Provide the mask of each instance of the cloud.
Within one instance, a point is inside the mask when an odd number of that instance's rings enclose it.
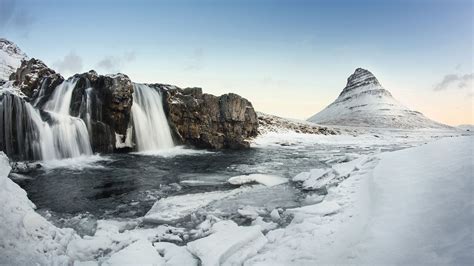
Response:
[[[196,48],[194,50],[189,58],[188,64],[185,66],[184,70],[189,71],[199,70],[203,68],[203,64],[204,50],[201,48]]]
[[[135,52],[127,52],[120,56],[106,56],[101,60],[97,63],[97,67],[109,72],[120,72],[124,65],[135,60],[136,56]]]
[[[71,51],[70,53],[66,55],[63,59],[56,61],[53,65],[59,72],[64,73],[73,74],[77,73],[81,71],[83,67],[82,58],[75,53],[75,52]]]
[[[444,76],[441,82],[440,82],[434,86],[434,90],[436,91],[447,90],[445,89],[456,88],[462,89],[467,88],[472,88],[473,84],[474,76],[474,72],[469,74],[460,75],[456,74],[449,74]]]
[[[32,14],[28,8],[27,10],[28,5],[22,1],[14,0],[0,0],[0,29],[15,29],[16,32],[25,36],[28,36],[32,26],[36,19]]]

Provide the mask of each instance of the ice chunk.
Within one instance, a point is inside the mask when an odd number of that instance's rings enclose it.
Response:
[[[163,223],[168,223],[182,219],[195,212],[195,211],[204,207],[215,201],[238,194],[247,189],[248,188],[240,188],[228,191],[219,191],[173,196],[158,200],[144,217],[144,222]]]
[[[308,195],[306,195],[302,202],[305,205],[310,205],[319,203],[323,201],[325,197],[324,195],[312,194]]]
[[[299,182],[303,182],[302,187],[307,190],[311,190],[320,189],[326,186],[332,179],[336,177],[336,172],[330,168],[318,169],[312,169],[308,172],[303,172],[293,177],[293,181]]]
[[[311,174],[309,178],[303,182],[303,188],[307,190],[315,190],[323,188],[335,178],[337,177],[336,173],[332,170],[329,170],[320,175],[320,171],[317,171],[317,174],[315,175],[312,174],[313,170],[311,170]],[[320,170],[318,169],[313,169],[316,170]]]
[[[282,184],[288,182],[288,179],[281,177],[272,175],[258,174],[250,174],[248,175],[241,175],[232,177],[227,181],[231,184],[236,185],[240,185],[248,183],[254,183],[254,182],[262,184],[266,186],[274,186]]]
[[[252,221],[251,225],[254,226],[258,226],[260,227],[262,232],[267,232],[271,230],[276,229],[278,226],[279,225],[273,222],[265,222],[262,217],[258,217],[253,221]]]
[[[161,254],[162,254],[166,262],[165,265],[170,266],[189,266],[198,265],[198,260],[189,252],[185,246],[178,246],[175,244],[167,242],[158,242],[154,244],[155,249]]]
[[[281,218],[279,213],[277,209],[273,209],[270,214],[270,216],[274,222],[279,221]]]
[[[347,177],[348,176],[353,172],[359,170],[363,165],[372,160],[373,160],[373,158],[366,156],[361,156],[361,157],[351,161],[347,162],[339,163],[332,166],[332,168],[336,171],[339,176]]]
[[[237,224],[231,221],[220,221],[213,225],[212,230],[213,232],[210,236],[196,240],[187,244],[188,250],[196,256],[200,258],[202,265],[207,266],[230,265],[240,265],[248,258],[256,254],[267,242],[267,240],[261,232],[259,227],[255,226],[246,227],[237,225]]]
[[[98,266],[99,264],[98,262],[94,261],[74,261],[73,266]]]
[[[164,265],[165,261],[154,248],[150,241],[143,240],[139,240],[114,254],[106,261],[102,264],[107,266],[112,265],[146,265],[144,264],[153,265]]]
[[[317,204],[305,206],[299,208],[287,209],[286,212],[293,214],[303,214],[316,215],[323,216],[333,214],[338,212],[341,208],[341,207],[338,203],[330,201],[329,202],[323,201],[323,202]]]
[[[253,220],[257,218],[261,213],[265,213],[265,211],[253,206],[246,206],[237,210],[238,213],[243,217],[249,218]]]
[[[292,178],[293,181],[298,182],[302,182],[308,179],[310,176],[311,175],[310,172],[302,172],[298,174]],[[322,170],[324,169],[319,169]]]

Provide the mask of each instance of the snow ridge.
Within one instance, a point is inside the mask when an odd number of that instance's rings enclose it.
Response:
[[[28,56],[14,43],[4,38],[0,38],[0,79],[9,80],[9,76],[16,71],[17,68],[21,65],[21,61],[28,58]]]

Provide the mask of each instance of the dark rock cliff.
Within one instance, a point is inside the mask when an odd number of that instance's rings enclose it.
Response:
[[[125,136],[130,120],[130,114],[133,101],[133,88],[131,80],[125,74],[105,75],[99,75],[94,71],[90,71],[82,74],[76,74],[67,81],[75,81],[70,108],[70,114],[83,119],[87,126],[93,151],[104,153],[113,152],[115,147],[115,133],[121,135]],[[42,109],[51,96],[58,85],[64,82],[64,78],[53,70],[47,67],[42,61],[35,59],[31,59],[27,61],[23,61],[20,67],[10,78],[15,86],[19,88],[27,97],[30,102],[35,108]]]
[[[10,80],[26,95],[26,99],[36,108],[42,110],[47,102],[52,96],[57,86],[64,82],[70,82],[74,85],[69,113],[73,116],[82,118],[87,126],[93,152],[108,153],[117,151],[116,142],[123,142],[131,132],[126,131],[132,123],[131,109],[133,102],[133,83],[125,74],[107,75],[100,75],[93,71],[75,75],[66,81],[62,76],[46,66],[43,62],[37,59],[23,60],[19,69],[11,75]],[[235,149],[246,148],[250,146],[248,140],[258,134],[258,119],[251,103],[247,100],[233,93],[217,96],[203,93],[201,88],[191,88],[181,89],[174,86],[158,84],[149,85],[164,94],[163,100],[165,112],[175,139],[176,143],[192,145],[199,148],[220,149],[230,148]]]
[[[150,85],[161,90],[166,94],[164,106],[172,129],[180,142],[201,148],[220,149],[226,148],[235,149],[248,148],[250,145],[248,140],[258,134],[258,121],[256,113],[251,104],[248,100],[232,93],[219,96],[203,93],[201,88],[191,88],[181,89],[176,87],[157,84]]]

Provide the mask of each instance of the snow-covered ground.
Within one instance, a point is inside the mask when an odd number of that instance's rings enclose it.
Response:
[[[473,232],[474,210],[472,193],[473,189],[473,151],[474,137],[447,138],[418,147],[378,155],[369,163],[362,166],[347,179],[338,186],[331,188],[322,203],[289,210],[295,217],[288,227],[271,231],[266,236],[269,242],[258,255],[246,262],[247,265],[279,265],[283,264],[304,265],[313,265],[318,263],[343,264],[366,264],[431,265],[435,264],[450,265],[471,264],[474,260],[474,237]]]
[[[314,135],[289,132],[265,134],[256,139],[253,145],[257,147],[277,145],[298,151],[298,146],[323,145],[337,150],[336,144],[356,147],[362,152],[366,146],[370,152],[346,154],[342,157],[327,158],[332,162],[317,169],[308,169],[289,180],[277,176],[261,175],[247,175],[234,177],[229,183],[243,186],[229,190],[174,196],[157,200],[155,205],[145,217],[135,220],[99,220],[92,235],[80,235],[72,230],[58,228],[34,211],[34,204],[28,200],[26,192],[7,177],[10,169],[5,155],[0,155],[0,199],[3,203],[0,212],[2,223],[0,227],[0,264],[27,264],[31,263],[67,265],[86,263],[90,265],[114,265],[127,262],[161,265],[199,265],[239,264],[254,265],[313,265],[318,263],[369,264],[460,264],[472,262],[473,238],[473,136],[458,137],[463,132],[449,131],[358,131],[352,135]],[[275,200],[283,193],[290,193],[288,184],[295,190],[301,190],[301,206],[285,206],[268,202],[264,209],[253,206],[250,201],[258,199],[259,195],[275,194]],[[193,230],[161,224],[142,224],[147,217],[159,223],[196,215],[206,216],[204,220],[194,219],[199,223]],[[239,225],[225,217],[216,217],[224,208],[235,209],[236,215],[248,220],[248,225]],[[266,185],[246,185],[247,181]]]

